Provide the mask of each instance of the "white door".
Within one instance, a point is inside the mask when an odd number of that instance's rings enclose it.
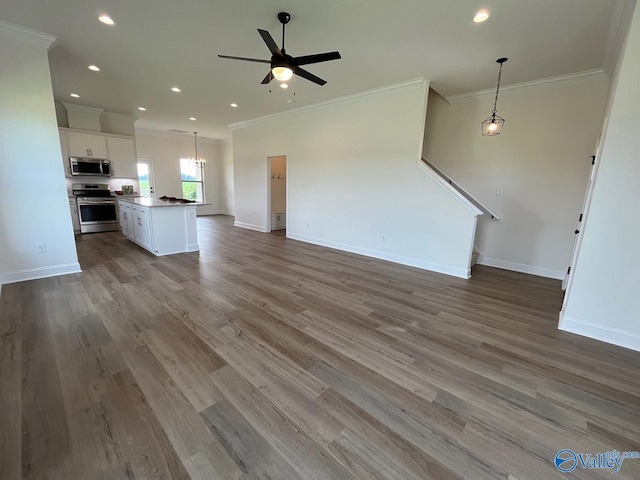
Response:
[[[601,136],[597,141],[595,154],[591,157],[592,161],[592,164],[585,196],[582,209],[577,220],[577,226],[574,232],[575,236],[574,242],[570,259],[570,264],[564,277],[562,283],[562,289],[567,290],[570,279],[571,271],[574,266],[579,248],[581,238],[581,234],[585,213],[588,208],[590,202],[596,170],[596,165],[599,160],[600,149],[601,143],[600,145]],[[605,132],[608,124],[608,117],[604,119],[602,132]]]
[[[140,196],[154,198],[155,196],[155,185],[154,178],[153,161],[150,159],[145,159],[139,158],[137,162],[137,167]]]

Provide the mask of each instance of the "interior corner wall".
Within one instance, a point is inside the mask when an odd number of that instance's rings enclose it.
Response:
[[[193,138],[178,135],[138,130],[136,134],[136,147],[138,158],[152,159],[154,167],[155,191],[157,197],[166,196],[182,197],[182,186],[180,168],[180,158],[193,158],[195,153],[195,147]],[[224,164],[218,140],[198,138],[198,156],[207,161],[204,171],[205,194],[208,205],[197,207],[197,215],[205,215],[224,213],[228,213],[224,208],[222,200],[225,196],[223,192],[224,180]]]
[[[33,45],[0,32],[0,121],[0,284],[80,271],[77,255],[65,182],[47,52],[46,47]],[[41,243],[46,244],[46,252],[39,254],[36,246]]]
[[[583,226],[582,239],[571,274],[560,319],[560,329],[569,331],[640,351],[640,302],[638,275],[640,271],[640,256],[638,250],[640,235],[640,159],[640,136],[637,129],[640,124],[640,100],[637,84],[640,73],[640,9],[636,7],[625,49],[619,59],[621,63],[613,80],[608,126],[604,134],[590,203]]]
[[[231,215],[234,215],[235,210],[234,189],[234,171],[233,148],[233,141],[231,138],[220,141],[220,149],[222,161],[221,192],[220,213]]]
[[[500,97],[497,112],[506,119],[502,134],[491,137],[481,135],[481,122],[492,112],[493,100],[478,100],[450,105],[434,91],[430,92],[423,152],[425,156],[501,218],[500,222],[492,221],[487,214],[479,219],[476,246],[481,253],[479,263],[561,280],[569,265],[577,220],[581,211],[591,166],[591,161],[600,133],[609,81],[602,80],[591,83],[553,88],[547,90]],[[503,194],[496,195],[499,188]]]
[[[287,237],[467,278],[470,251],[476,218],[418,168],[422,145],[428,85],[423,81],[358,96],[252,122],[233,131],[236,225],[264,232],[268,230],[268,183],[267,158],[280,155],[287,156]]]

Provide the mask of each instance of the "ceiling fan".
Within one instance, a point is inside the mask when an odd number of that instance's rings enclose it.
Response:
[[[285,26],[289,22],[291,17],[289,13],[281,12],[276,16],[282,25],[282,48],[279,48],[274,40],[268,31],[260,29],[258,31],[269,49],[272,55],[270,60],[257,59],[242,57],[222,55],[217,55],[222,58],[270,64],[271,68],[269,72],[261,83],[268,84],[275,78],[280,81],[288,81],[294,74],[322,86],[328,82],[299,67],[302,65],[324,62],[342,58],[338,51],[295,57],[287,54],[285,50]]]

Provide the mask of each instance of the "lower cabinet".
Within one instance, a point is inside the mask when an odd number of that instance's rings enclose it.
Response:
[[[177,253],[199,251],[197,235],[196,206],[151,207],[143,206],[119,199],[119,219],[122,232],[127,238],[154,254],[159,256]]]
[[[134,235],[135,241],[141,245],[144,248],[153,252],[153,241],[151,223],[151,215],[149,207],[143,207],[134,205],[132,207],[134,226]]]

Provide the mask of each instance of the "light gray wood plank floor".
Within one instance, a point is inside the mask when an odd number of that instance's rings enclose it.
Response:
[[[558,281],[478,266],[468,281],[286,239],[283,233],[262,234],[233,227],[231,216],[199,217],[200,252],[156,258],[113,232],[76,237],[83,273],[2,286],[0,302],[0,479],[195,479],[506,479],[640,478],[640,460],[626,460],[619,472],[579,468],[563,475],[554,466],[554,454],[564,448],[580,453],[640,450],[640,353],[556,330],[562,294]]]

